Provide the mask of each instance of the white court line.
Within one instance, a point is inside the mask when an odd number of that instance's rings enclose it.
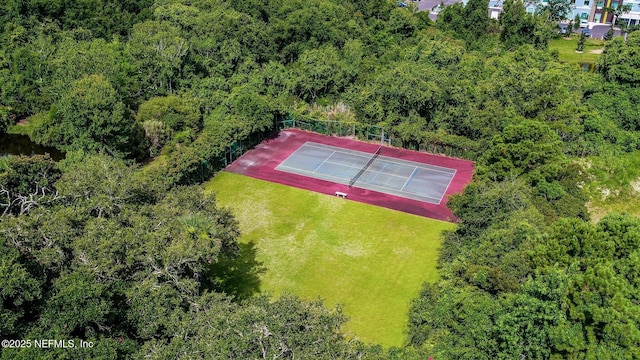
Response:
[[[349,178],[339,177],[322,173],[319,173],[313,172],[295,167],[292,167],[284,165],[282,165],[278,166],[282,169],[288,169],[292,170],[290,171],[283,170],[286,172],[302,175],[300,174],[308,174],[307,177],[318,179],[319,175],[323,177],[329,177],[327,178],[337,179],[336,183],[341,183],[345,180],[347,180],[348,181],[344,184],[348,183]]]
[[[406,191],[400,191],[396,189],[392,189],[387,187],[364,183],[368,186],[353,186],[356,187],[377,191],[391,195],[402,197],[414,200],[423,201],[414,197],[406,196],[410,194],[416,196],[417,196],[423,199],[429,199],[433,200],[432,204],[439,205],[439,202],[435,203],[437,198],[427,195],[414,193]]]
[[[431,168],[436,167],[443,169],[453,170],[454,175],[457,170],[453,169],[447,168],[434,165],[420,163],[411,161],[411,162],[401,159],[392,158],[384,156],[379,156],[382,158],[384,158],[379,161],[390,163],[394,165],[404,166],[409,168],[413,167],[436,172],[440,172],[448,174],[452,173],[451,171],[447,171]],[[405,163],[405,161],[408,162],[410,163]],[[389,159],[391,160],[384,160]]]
[[[455,176],[455,173],[446,172],[444,173],[451,176],[440,198],[429,196],[422,193],[406,190],[405,188],[414,174],[419,169],[429,172],[431,171],[436,172],[443,172],[438,170],[427,168],[414,166],[412,173],[408,176],[379,171],[372,171],[368,169],[366,172],[381,174],[406,180],[400,189],[397,188],[393,188],[381,185],[377,185],[370,182],[361,181],[357,181],[355,185],[366,185],[370,187],[374,187],[380,189],[390,192],[397,192],[411,194],[425,198],[431,199],[440,203],[444,197],[449,186]],[[328,161],[325,163],[341,166],[348,167],[352,169],[357,169],[360,167],[349,166],[342,163],[337,163]],[[321,173],[317,173],[327,176],[338,178],[338,177]],[[403,166],[410,167],[407,165],[403,164]],[[364,188],[361,186],[355,186],[358,187]],[[339,177],[343,179],[345,178]]]
[[[423,194],[413,192],[404,190],[399,190],[396,188],[392,188],[381,185],[378,185],[365,182],[359,182],[359,181],[354,184],[354,187],[356,187],[373,190],[378,189],[383,189],[380,192],[386,193],[392,195],[413,199],[407,196],[398,195],[397,193],[412,194],[424,198],[431,199],[435,201],[437,198]],[[358,183],[366,186],[358,186],[357,187]],[[446,189],[443,193],[446,193]],[[441,196],[440,202],[442,198]],[[389,175],[391,174],[386,174]]]
[[[343,163],[336,162],[326,161],[327,164],[330,164],[342,166],[346,167],[360,170],[364,166],[355,166],[347,165]],[[401,175],[398,175],[389,174],[387,175],[399,176]]]
[[[276,167],[276,168],[280,166],[286,162],[300,151],[306,144],[306,143],[302,145],[281,162]]]
[[[450,178],[440,198],[433,197],[422,193],[411,191],[404,189],[408,181],[412,177],[406,177],[407,180],[403,186],[400,190],[394,188],[386,187],[386,186],[363,182],[359,183],[367,186],[368,187],[358,186],[361,188],[371,188],[384,189],[380,192],[385,192],[392,195],[403,196],[395,194],[398,193],[411,194],[422,198],[431,199],[437,201],[436,205],[439,205],[444,197],[455,175],[455,172]],[[414,167],[414,173],[418,168],[419,167]],[[399,177],[399,176],[391,174],[384,174]],[[420,168],[427,171],[432,169],[428,169]],[[452,173],[446,173],[450,175]],[[356,186],[358,183],[356,181]]]
[[[315,173],[318,168],[324,164],[334,153],[335,155],[335,151],[334,151],[328,156],[313,169],[313,173]]]
[[[455,168],[454,171],[453,175],[450,179],[446,187],[444,192],[442,194],[438,203],[438,206],[446,194],[447,190],[448,190],[451,183],[457,172],[457,171]]]
[[[382,168],[374,173],[374,172],[369,169],[366,170],[365,173],[369,172],[373,173],[373,177],[367,182],[366,183],[370,184],[381,174],[388,175],[392,175],[390,174],[384,173],[383,170],[387,167],[388,163],[386,163]],[[364,181],[363,183],[365,183]],[[363,174],[364,176],[364,173]]]
[[[385,168],[374,172],[367,168],[366,172],[406,179],[403,185],[400,189],[388,187],[360,181],[356,182],[366,186],[358,186],[361,188],[368,188],[392,195],[410,198],[399,194],[410,194],[424,199],[437,200],[436,206],[440,204],[458,170],[429,164],[425,164],[403,159],[380,156],[376,160],[383,163],[395,165],[395,166],[413,168],[409,177],[381,171]],[[356,150],[344,149],[338,147],[312,142],[306,142],[276,167],[291,169],[293,173],[306,173],[314,177],[313,175],[336,179],[341,181],[349,179],[345,177],[341,177],[315,171],[325,163],[344,167],[357,170],[362,168],[362,166],[353,166],[338,162],[328,161],[336,153],[352,157],[369,159],[371,154]],[[451,176],[443,192],[439,199],[431,196],[406,190],[405,188],[418,169],[424,170],[428,172],[433,172],[444,173]],[[306,146],[322,150],[332,152],[310,172],[301,168],[284,165],[282,164]],[[450,171],[444,171],[439,169],[446,169]],[[300,152],[301,157],[306,157]]]
[[[370,153],[363,152],[361,151],[341,148],[329,145],[327,145],[311,142],[305,142],[299,149],[305,146],[313,147],[319,149],[325,150],[329,150],[333,151],[337,153],[368,159],[372,156]]]
[[[454,176],[457,170],[440,166],[420,163],[413,161],[396,158],[393,158],[382,155],[376,159],[376,161],[383,162],[398,166],[413,168],[412,174],[417,168],[429,171],[451,174]],[[328,150],[333,152],[330,156],[336,153],[369,159],[371,154],[355,150],[339,148],[334,146],[310,142],[305,142],[299,149],[305,146],[313,147],[317,149]],[[400,175],[379,171],[377,172],[396,177],[404,178],[407,176]],[[342,163],[338,163],[327,161],[327,163],[345,166],[353,168],[357,168],[356,166],[352,166]],[[439,169],[446,169],[450,171],[441,170]]]
[[[375,160],[383,162],[387,162],[396,165],[411,167],[417,167],[422,169],[451,174],[455,174],[457,170],[452,168],[447,168],[447,167],[429,164],[408,160],[381,155]],[[357,150],[348,149],[337,147],[332,145],[328,145],[307,141],[300,148],[307,146],[314,147],[318,149],[329,150],[337,149],[333,151],[343,154],[352,155],[362,157],[369,158],[371,154]],[[445,169],[450,171],[440,170],[440,169]]]
[[[352,166],[356,163],[353,161],[353,157],[365,158],[366,159],[364,156],[360,156],[347,153],[339,152],[339,151],[336,153],[350,155],[351,157],[352,158],[347,158],[347,160],[352,160],[350,161],[352,165],[350,165],[346,162],[337,162],[327,161],[327,163],[344,166],[346,167],[353,168],[362,169],[363,165]]]
[[[404,189],[406,186],[410,181],[413,177],[416,172],[417,168],[418,167],[414,167],[414,169],[410,175],[410,176],[406,178],[406,180],[400,190],[400,191],[404,191]]]
[[[402,197],[414,200],[426,202],[437,205],[439,205],[439,203],[434,202],[439,199],[427,195],[415,193],[407,191],[400,191],[396,189],[383,186],[366,183],[361,183],[362,186],[353,186],[360,188],[378,191],[390,195]],[[323,180],[334,179],[335,183],[345,184],[349,183],[344,181],[349,179],[347,178],[334,176],[322,173],[317,173],[294,167],[283,165],[278,166],[283,169],[291,169],[290,173],[301,175],[307,174],[310,177]],[[417,199],[413,197],[406,196],[410,194],[417,196],[421,199]],[[433,202],[422,200],[422,199],[429,199]],[[441,202],[442,197],[440,199]]]
[[[437,205],[439,205],[446,194],[447,191],[454,177],[457,172],[457,170],[455,170],[455,171],[451,177],[450,178],[441,196],[438,201]],[[431,197],[407,190],[401,190],[404,192],[411,194],[413,194],[424,197],[431,198],[433,197]],[[435,198],[433,198],[433,199],[437,199]]]

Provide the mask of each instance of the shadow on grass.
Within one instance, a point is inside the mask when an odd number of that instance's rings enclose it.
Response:
[[[215,279],[214,283],[211,287],[215,290],[233,296],[236,301],[244,300],[259,292],[260,288],[260,275],[266,271],[262,263],[256,260],[256,256],[257,250],[253,241],[245,244],[238,244],[239,248],[238,256],[234,258],[224,258],[210,267],[210,272],[211,278]]]

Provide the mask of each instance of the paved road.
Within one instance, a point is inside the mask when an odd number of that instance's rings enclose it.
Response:
[[[442,2],[442,0],[419,0],[415,1],[410,1],[416,4],[418,8],[418,11],[429,11]]]
[[[602,24],[597,24],[599,25],[594,25],[591,27],[591,38],[598,39],[603,39],[605,35],[610,28],[610,25]],[[614,28],[615,32],[614,33],[614,37],[621,36],[621,32],[618,28]]]
[[[431,12],[433,8],[443,3],[446,5],[450,5],[458,2],[462,2],[462,0],[410,0],[408,1],[417,5],[418,11],[425,11],[430,12],[429,17],[434,21],[436,20],[437,14]]]

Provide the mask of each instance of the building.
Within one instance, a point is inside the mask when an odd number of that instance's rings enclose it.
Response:
[[[591,13],[593,2],[598,0],[575,0],[573,4],[573,13],[571,17],[572,20],[578,17],[582,20],[589,20]]]
[[[613,20],[613,14],[603,9],[608,7],[613,8],[627,4],[631,5],[631,12],[620,16],[620,21],[624,21],[629,25],[640,25],[640,0],[573,0],[573,11],[567,15],[571,21],[578,17],[582,20],[592,23],[610,24]],[[534,14],[542,7],[547,6],[548,0],[539,0],[535,1],[527,0],[523,0],[525,8],[527,13]],[[502,12],[504,0],[489,0],[489,18],[498,19],[500,13]],[[465,5],[469,0],[447,0],[447,5],[460,1]],[[438,14],[435,8],[432,13]],[[439,5],[437,10],[441,10]]]
[[[494,19],[498,20],[499,16],[502,11],[503,7],[503,1],[501,0],[489,0],[489,6],[488,4],[489,10],[489,18]]]
[[[640,25],[640,0],[625,0],[624,3],[631,5],[631,11],[628,13],[620,16],[620,22],[626,22],[630,26],[636,25]]]
[[[613,14],[604,10],[604,8],[615,8],[621,5],[622,0],[596,0],[595,5],[592,9],[592,14],[591,21],[598,23],[611,23],[613,19]]]

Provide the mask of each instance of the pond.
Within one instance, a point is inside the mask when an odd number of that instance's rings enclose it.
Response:
[[[53,160],[58,161],[64,159],[64,153],[53,147],[42,146],[35,143],[26,135],[10,134],[0,134],[0,156],[11,155],[28,155],[28,156],[48,153]]]
[[[595,72],[595,64],[593,63],[580,63],[578,64],[582,67],[583,71],[592,73]]]

